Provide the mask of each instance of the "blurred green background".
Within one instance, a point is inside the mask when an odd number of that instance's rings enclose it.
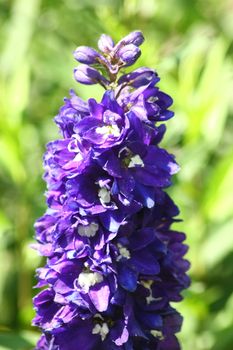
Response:
[[[34,293],[31,286],[35,284],[34,271],[43,262],[29,246],[33,239],[33,223],[45,210],[44,190],[45,186],[42,180],[42,156],[47,142],[58,137],[57,129],[53,122],[53,117],[57,112],[67,91],[73,87],[82,98],[93,96],[99,98],[102,92],[100,87],[84,87],[75,83],[72,76],[72,71],[76,64],[72,57],[72,51],[79,45],[95,45],[99,35],[104,32],[110,34],[117,40],[132,30],[141,28],[146,38],[139,64],[156,68],[161,77],[160,87],[173,96],[176,117],[167,123],[168,129],[163,145],[171,152],[175,153],[182,169],[174,180],[174,187],[168,190],[181,209],[181,216],[184,221],[176,227],[187,232],[187,241],[190,246],[188,257],[192,264],[191,275],[193,283],[190,289],[184,293],[185,299],[178,307],[184,316],[183,332],[179,335],[184,350],[233,350],[233,141],[233,100],[230,95],[233,89],[232,51],[233,23],[233,2],[229,0],[100,0],[96,1],[88,0],[0,0],[0,209],[0,349],[26,350],[32,349],[39,334],[29,326],[33,315],[31,300]]]

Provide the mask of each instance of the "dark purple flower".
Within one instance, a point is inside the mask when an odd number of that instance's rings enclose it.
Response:
[[[123,87],[122,94],[118,97],[118,102],[124,109],[128,109],[130,106],[130,111],[137,115],[138,118],[145,119],[153,121],[164,121],[169,119],[173,117],[174,113],[168,109],[172,105],[173,101],[171,97],[158,89],[160,88],[154,86],[159,80],[158,76],[152,74],[147,84],[145,80],[142,82],[146,84],[139,87],[132,91],[129,87],[130,83],[128,84],[123,82],[126,81],[127,83],[127,76],[123,76],[123,80],[120,89]]]
[[[159,77],[154,70],[142,67],[118,77],[119,70],[134,63],[141,53],[138,47],[144,40],[141,31],[134,31],[114,45],[112,38],[103,34],[97,44],[103,55],[91,48],[83,46],[76,49],[74,56],[81,64],[75,71],[75,80],[88,85],[98,83],[106,89],[100,102],[91,98],[87,102],[78,97],[72,89],[55,119],[62,135],[60,139],[48,143],[44,159],[44,178],[47,184],[46,198],[48,207],[46,214],[35,223],[37,243],[32,246],[47,259],[45,266],[37,269],[38,283],[36,287],[44,289],[33,299],[36,313],[33,324],[41,329],[43,333],[37,344],[36,350],[93,350],[179,350],[180,346],[175,334],[181,330],[182,318],[170,304],[182,300],[181,292],[191,283],[186,273],[190,265],[184,258],[187,251],[184,234],[170,229],[179,211],[165,190],[171,183],[171,178],[179,169],[174,157],[159,146],[166,129],[165,125],[156,123],[172,118],[173,113],[169,108],[173,100],[158,88]]]
[[[81,139],[89,143],[95,149],[107,149],[122,143],[129,127],[129,122],[127,116],[124,115],[124,111],[118,104],[115,99],[111,91],[107,91],[104,95],[101,104],[99,104],[93,99],[89,99],[89,105],[90,115],[82,119],[75,127],[75,132],[79,135]]]

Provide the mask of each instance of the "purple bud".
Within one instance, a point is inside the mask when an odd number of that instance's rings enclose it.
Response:
[[[134,31],[130,33],[118,42],[117,47],[118,45],[120,46],[124,45],[133,44],[137,46],[139,46],[144,42],[144,38],[142,32],[140,31]]]
[[[75,59],[81,63],[88,64],[92,64],[96,63],[98,57],[100,57],[100,55],[97,51],[90,47],[84,46],[79,46],[81,47],[77,47],[73,54]]]
[[[100,37],[100,38],[98,42],[98,46],[101,51],[105,53],[109,53],[113,48],[114,47],[114,43],[112,39],[109,35],[103,34]]]
[[[136,46],[132,44],[131,44],[121,47],[117,53],[117,56],[127,65],[131,65],[137,60],[141,53],[140,49]]]
[[[107,83],[109,82],[99,73],[99,71],[93,68],[88,66],[88,65],[83,64],[74,69],[74,76],[76,80],[77,81],[83,84],[90,85],[96,84],[100,82]]]
[[[132,72],[124,75],[120,77],[119,81],[118,79],[118,84],[127,83],[132,86],[136,88],[152,83],[154,84],[158,82],[159,80],[159,78],[156,72],[153,70],[146,67],[141,67]]]

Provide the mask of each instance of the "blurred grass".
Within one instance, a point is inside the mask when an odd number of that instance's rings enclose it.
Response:
[[[103,32],[110,34],[117,40],[130,31],[138,28],[144,32],[146,38],[139,64],[155,67],[162,78],[160,86],[173,96],[176,117],[167,123],[168,129],[164,144],[171,152],[175,153],[182,169],[175,179],[170,193],[181,208],[181,215],[184,221],[177,227],[187,233],[190,250],[188,256],[192,264],[191,275],[193,282],[191,288],[185,292],[185,300],[178,306],[185,318],[183,330],[180,336],[184,350],[233,350],[233,195],[232,190],[233,168],[233,121],[232,117],[233,107],[231,95],[233,84],[232,74],[233,0],[163,0],[118,0],[112,1],[70,0],[55,2],[51,0],[0,0],[0,181],[0,259],[1,263],[0,286],[0,349],[25,350],[33,347],[37,334],[31,332],[30,325],[33,314],[31,302],[35,268],[42,262],[28,246],[33,238],[33,221],[43,213],[45,206],[43,194],[45,186],[41,179],[42,171],[41,159],[46,142],[57,137],[57,130],[52,120],[69,89],[73,87],[82,98],[93,96],[99,98],[101,94],[100,88],[79,86],[72,80],[72,69],[76,66],[71,54],[77,45],[95,45],[98,36]]]
[[[0,334],[0,350],[7,350],[11,349],[18,350],[28,350],[32,349],[34,345],[38,338],[38,337],[35,333],[27,331],[21,331],[23,332],[13,334],[11,333],[5,332],[2,334]]]

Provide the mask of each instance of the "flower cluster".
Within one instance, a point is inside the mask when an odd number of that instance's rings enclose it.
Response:
[[[85,46],[78,47],[74,53],[75,59],[81,63],[74,71],[75,80],[85,84],[99,84],[106,90],[100,103],[91,98],[86,103],[72,91],[55,119],[63,138],[49,143],[44,157],[45,179],[47,183],[47,213],[35,223],[37,243],[35,247],[47,260],[46,265],[38,270],[38,287],[44,288],[34,299],[36,315],[33,323],[44,332],[37,345],[37,350],[176,350],[180,349],[175,333],[180,331],[182,317],[170,304],[181,300],[180,292],[190,284],[186,273],[190,264],[183,258],[188,248],[183,243],[185,235],[170,228],[179,211],[164,189],[171,185],[171,177],[179,168],[173,156],[158,146],[165,132],[165,125],[160,123],[172,117],[173,113],[168,109],[172,103],[172,99],[158,88],[159,77],[155,71],[145,67],[118,76],[120,70],[133,64],[141,54],[139,47],[144,41],[141,31],[134,31],[115,44],[109,36],[102,35],[98,43],[100,52]]]

